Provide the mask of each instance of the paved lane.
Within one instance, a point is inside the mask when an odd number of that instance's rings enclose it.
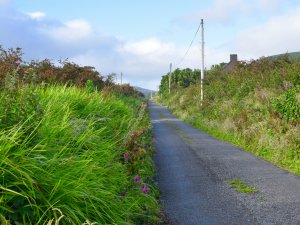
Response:
[[[291,224],[300,225],[300,177],[293,175],[274,166],[265,161],[245,152],[238,148],[218,140],[201,131],[195,129],[175,118],[169,113],[167,109],[150,101],[151,119],[153,125],[154,145],[156,152],[154,160],[158,170],[157,179],[161,194],[162,202],[166,215],[173,225],[187,225],[250,224]],[[258,192],[254,194],[239,193],[234,189],[229,188],[228,181],[237,178],[257,188]]]

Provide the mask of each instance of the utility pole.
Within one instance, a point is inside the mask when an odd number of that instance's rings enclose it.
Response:
[[[172,67],[172,63],[170,63],[170,67],[169,78],[169,95],[171,92],[171,81]]]
[[[122,79],[123,75],[121,71],[121,86],[122,84]]]
[[[200,104],[202,107],[203,103],[203,95],[204,97],[203,91],[203,87],[204,71],[204,23],[202,18],[201,20],[201,24],[202,36],[201,34],[202,38],[201,42],[202,46],[201,50],[202,52],[202,58],[201,73],[201,91],[200,89],[201,93],[201,102]]]

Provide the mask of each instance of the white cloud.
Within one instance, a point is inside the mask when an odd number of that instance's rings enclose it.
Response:
[[[174,57],[176,58],[178,51],[173,43],[163,42],[156,38],[149,38],[134,42],[127,42],[122,45],[118,50],[119,54],[123,57],[127,64],[127,66],[131,68],[131,70],[138,71],[145,68],[158,67],[164,66],[168,64]],[[152,70],[154,69],[149,69]]]
[[[81,65],[90,65],[94,66],[104,75],[114,72],[119,75],[123,71],[123,82],[129,82],[133,85],[151,89],[157,89],[161,79],[161,76],[165,74],[169,71],[169,64],[173,62],[173,69],[176,69],[177,67],[184,68],[188,67],[194,69],[200,69],[201,63],[201,55],[200,46],[193,46],[188,54],[181,64],[178,65],[182,56],[186,53],[186,47],[180,47],[170,42],[164,42],[156,38],[151,38],[142,40],[134,42],[129,42],[125,40],[121,40],[117,39],[114,44],[109,47],[105,53],[100,49],[88,50],[69,59]],[[206,58],[205,63],[206,68],[210,68],[211,65],[229,61],[229,55],[230,53],[223,49],[213,49],[208,47],[205,51]]]
[[[95,50],[89,51],[72,58],[70,59],[82,65],[87,64],[93,65],[102,72],[102,74],[106,75],[111,72],[115,72],[119,74],[123,72],[123,82],[129,82],[133,85],[156,90],[160,82],[161,76],[168,72],[170,62],[179,62],[179,57],[183,54],[185,49],[177,48],[173,43],[163,42],[156,38],[147,38],[149,39],[140,40],[135,42],[117,39],[114,45],[110,46],[109,50],[104,55],[102,50]]]
[[[137,55],[149,55],[155,53],[159,53],[168,52],[174,47],[173,45],[168,43],[164,43],[160,42],[157,38],[150,38],[141,41],[135,42],[129,42],[124,45],[123,48],[124,51]]]
[[[86,21],[81,19],[75,19],[77,20],[72,20],[64,23],[59,26],[53,26],[51,27],[47,26],[42,29],[43,32],[53,39],[59,42],[63,43],[67,43],[71,44],[90,38],[93,34],[92,26]]]
[[[40,20],[46,17],[46,14],[44,12],[40,12],[39,11],[35,12],[32,12],[26,13],[29,17],[36,20]]]
[[[177,46],[171,42],[164,42],[156,38],[149,38],[134,42],[125,40],[115,39],[114,44],[109,47],[105,53],[100,49],[89,50],[81,53],[69,59],[81,65],[94,65],[104,76],[112,72],[119,74],[123,72],[123,82],[129,82],[133,85],[151,89],[157,89],[161,79],[161,76],[165,74],[169,71],[169,64],[172,62],[174,70],[178,67],[183,68],[188,67],[194,69],[200,69],[201,63],[201,55],[200,46],[195,45],[190,49],[189,53],[182,62],[181,64],[178,64],[185,53],[187,49],[184,47]],[[206,58],[205,63],[206,68],[210,68],[211,65],[229,61],[229,55],[230,53],[223,49],[213,49],[208,47],[205,51]]]
[[[241,52],[245,55],[255,57],[266,56],[274,54],[296,51],[299,51],[300,27],[300,8],[297,8],[281,16],[271,18],[265,23],[261,25],[251,28],[245,30],[239,33],[236,39],[235,44],[236,49]]]

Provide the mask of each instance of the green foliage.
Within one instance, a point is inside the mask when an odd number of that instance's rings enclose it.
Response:
[[[174,70],[171,75],[171,89],[174,90],[179,87],[183,87],[184,88],[196,83],[200,78],[200,71],[198,70],[194,70],[194,71],[188,68],[182,70],[178,69]],[[162,76],[162,78],[159,89],[159,94],[161,94],[165,96],[168,95],[169,91],[169,73],[165,74],[167,75]]]
[[[300,61],[300,52],[291,52],[293,53],[289,53],[281,54],[268,57],[271,59],[275,59],[276,61],[276,59],[285,57],[286,58],[289,60],[294,61]]]
[[[113,95],[103,95],[97,92],[90,92],[75,87],[57,86],[46,87],[41,86],[30,89],[37,97],[39,105],[43,113],[32,123],[20,123],[23,117],[15,117],[15,121],[2,122],[0,132],[0,188],[1,195],[0,216],[13,223],[30,224],[46,224],[52,219],[61,216],[52,210],[58,208],[64,216],[60,221],[60,224],[81,224],[87,220],[104,224],[155,224],[158,220],[158,205],[154,197],[158,195],[156,188],[152,179],[153,171],[149,141],[149,133],[151,129],[146,119],[147,115],[145,108],[139,108],[141,101],[124,96],[120,98]],[[134,183],[132,178],[137,175],[141,176],[141,181],[148,186],[149,193],[144,194],[140,183]],[[19,97],[14,99],[11,109],[18,107],[22,104],[23,98]],[[133,162],[124,162],[123,152],[131,152]],[[32,110],[24,111],[24,118],[32,118]],[[16,91],[24,93],[25,86]],[[0,106],[5,109],[5,103],[1,101]],[[5,112],[1,110],[0,115],[2,119]],[[122,192],[126,192],[126,196],[122,196]],[[24,108],[31,108],[27,104]],[[141,116],[135,118],[136,114]]]
[[[253,186],[249,186],[248,184],[241,180],[237,178],[232,179],[234,180],[228,181],[228,183],[230,188],[235,188],[237,192],[242,193],[256,193],[257,191],[257,189]]]
[[[86,91],[91,93],[92,92],[96,91],[97,89],[97,88],[92,80],[87,80],[86,83],[85,87]]]
[[[153,180],[154,172],[151,156],[153,152],[151,144],[151,129],[146,108],[141,95],[128,85],[115,85],[111,80],[103,81],[99,73],[91,67],[82,67],[66,61],[61,62],[61,67],[55,66],[48,60],[26,64],[22,60],[22,54],[20,49],[3,50],[0,46],[0,224],[92,224],[96,222],[100,224],[156,224],[159,220],[159,207],[156,200],[158,196],[157,188]],[[137,175],[141,178],[139,182],[134,182],[133,178]],[[131,157],[125,160],[124,153],[130,153]]]
[[[40,99],[36,92],[33,84],[24,84],[22,89],[19,88],[20,84],[18,79],[18,75],[15,69],[12,72],[7,74],[6,77],[5,82],[1,90],[0,100],[1,98],[0,111],[2,112],[0,116],[0,128],[4,128],[12,126],[18,123],[26,123],[30,124],[38,122],[42,115],[42,111],[39,103]]]
[[[66,60],[59,62],[60,66],[55,66],[50,60],[46,59],[42,61],[32,61],[29,63],[24,62],[22,59],[22,52],[20,48],[15,49],[11,49],[5,50],[0,45],[0,85],[2,86],[5,82],[6,75],[14,70],[18,74],[17,79],[19,83],[32,83],[32,75],[36,76],[35,77],[35,81],[39,83],[58,83],[72,85],[76,85],[82,87],[84,87],[86,80],[92,80],[96,86],[100,89],[104,86],[104,82],[103,77],[94,69],[96,68],[86,66],[82,67],[75,64],[76,63],[71,63]]]
[[[107,92],[114,92],[128,96],[143,97],[141,93],[138,92],[128,84],[119,85],[115,84],[115,78],[116,74],[112,73],[104,78],[94,67],[86,66],[80,66],[67,60],[60,60],[56,65],[48,59],[40,61],[23,62],[22,57],[22,53],[21,48],[4,50],[0,45],[0,92],[4,86],[8,87],[11,85],[19,87],[25,84],[43,84],[47,85],[58,84],[70,86],[75,85],[78,87],[85,88],[90,91],[106,89]]]
[[[287,90],[276,99],[273,104],[274,110],[279,113],[282,118],[283,118],[287,121],[296,121],[300,119],[300,103],[298,97],[299,99],[300,93],[300,85],[297,85],[299,86]]]

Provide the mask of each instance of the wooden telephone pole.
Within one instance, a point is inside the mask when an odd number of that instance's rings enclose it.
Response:
[[[202,33],[201,38],[202,39],[201,42],[202,46],[201,50],[202,54],[201,53],[202,57],[202,60],[201,58],[202,63],[201,68],[201,88],[200,86],[201,96],[200,98],[201,102],[201,107],[203,104],[203,96],[204,98],[203,88],[204,72],[204,23],[202,18],[201,20],[201,29]]]
[[[171,81],[172,67],[172,63],[170,63],[170,67],[169,78],[169,95],[171,92]]]

